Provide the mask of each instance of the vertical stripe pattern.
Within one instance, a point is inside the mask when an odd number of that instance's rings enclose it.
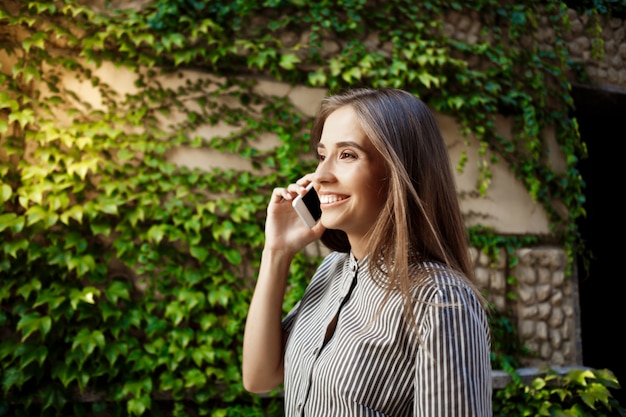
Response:
[[[366,260],[357,261],[352,255],[333,252],[326,257],[314,275],[301,300],[283,320],[283,328],[289,333],[285,355],[285,413],[286,417],[358,416],[403,417],[492,417],[489,327],[485,312],[474,294],[455,273],[438,264],[423,264],[418,267],[429,269],[429,277],[413,289],[414,300],[413,307],[418,333],[406,322],[401,296],[395,293],[381,306],[386,291],[370,277]],[[327,326],[338,313],[338,320],[332,337],[324,344]],[[357,283],[350,294],[352,282]]]

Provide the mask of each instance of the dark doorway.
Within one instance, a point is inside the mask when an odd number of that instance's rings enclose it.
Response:
[[[581,233],[593,255],[588,273],[583,270],[580,261],[578,268],[583,365],[599,369],[611,369],[623,388],[612,393],[622,406],[626,406],[626,350],[622,342],[626,331],[626,301],[623,288],[626,281],[625,255],[621,239],[626,232],[622,198],[626,168],[626,162],[621,150],[626,142],[626,92],[576,87],[572,92],[576,109],[573,115],[578,119],[582,140],[587,144],[589,157],[578,164],[586,185],[585,191],[587,216],[578,222]]]

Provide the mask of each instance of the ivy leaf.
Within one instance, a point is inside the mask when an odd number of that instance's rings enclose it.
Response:
[[[94,297],[95,296],[100,296],[100,290],[94,287],[88,286],[88,287],[83,288],[81,300],[85,302],[91,304],[95,304]],[[91,256],[88,257],[91,258]]]
[[[42,341],[46,335],[51,329],[52,321],[50,317],[46,316],[40,316],[37,312],[32,314],[28,314],[22,317],[17,324],[16,328],[18,331],[22,331],[23,334],[21,340],[23,343],[32,333],[39,331]]]
[[[241,253],[236,249],[232,248],[225,250],[224,255],[230,264],[234,265],[238,265],[241,263],[242,259]]]
[[[132,398],[128,400],[127,407],[127,412],[132,415],[133,414],[140,416],[144,414],[147,409],[150,409],[151,405],[151,399],[149,395],[144,395],[138,398]]]
[[[531,385],[533,389],[539,390],[543,389],[546,385],[546,380],[543,378],[536,378],[532,381]]]
[[[331,58],[329,64],[330,71],[332,76],[337,76],[342,72],[343,64],[341,61],[335,58]]]
[[[99,157],[90,159],[74,163],[67,166],[67,173],[70,175],[77,174],[81,180],[85,180],[86,176],[89,171],[96,172],[97,165],[99,161]]]
[[[175,301],[168,304],[165,311],[165,317],[172,319],[175,326],[179,325],[180,323],[185,317],[186,312],[179,302]]]
[[[134,158],[135,154],[134,152],[128,149],[122,148],[123,149],[119,149],[117,153],[117,157],[120,162],[124,162],[133,158]]]
[[[165,371],[160,376],[160,389],[164,391],[179,391],[183,388],[183,384],[184,384],[182,379],[178,378],[171,372]]]
[[[174,62],[176,66],[179,66],[184,63],[188,63],[192,61],[195,57],[196,53],[192,50],[185,50],[183,51],[178,51],[173,54],[174,58]]]
[[[355,80],[357,80],[357,81],[361,79],[362,75],[361,69],[357,67],[353,67],[349,69],[349,70],[342,73],[342,77],[346,82],[351,83]]]
[[[608,389],[604,385],[597,383],[592,383],[585,391],[581,393],[581,397],[586,404],[591,408],[595,410],[597,409],[597,402],[604,404],[608,404],[611,394]]]
[[[39,222],[43,222],[48,227],[53,226],[57,221],[59,217],[56,213],[50,212],[43,206],[36,205],[31,207],[26,211],[27,221],[27,225],[30,226]]]
[[[145,212],[143,208],[141,207],[136,207],[135,209],[127,214],[127,217],[131,225],[134,227],[137,225],[138,221],[143,221],[145,218]]]
[[[34,278],[17,289],[16,293],[24,298],[24,300],[27,300],[31,292],[37,292],[41,291],[42,285],[40,281],[36,278]]]
[[[199,233],[201,228],[201,225],[199,216],[194,216],[184,222],[184,227],[187,232],[193,231],[194,232]]]
[[[21,230],[24,223],[24,217],[18,216],[13,212],[6,213],[0,214],[0,232],[4,231],[7,228],[12,228],[14,232],[18,232]]]
[[[29,123],[33,123],[35,119],[33,110],[29,109],[22,109],[17,111],[11,112],[8,117],[9,124],[17,121],[21,128],[25,129]]]
[[[20,364],[23,369],[31,362],[36,361],[39,365],[41,367],[46,359],[48,354],[48,350],[45,345],[29,343],[22,343],[19,348]]]
[[[12,112],[17,112],[20,107],[18,102],[10,97],[7,93],[0,93],[0,109],[8,109]]]
[[[109,224],[105,223],[92,222],[90,225],[91,232],[95,235],[98,235],[109,236],[111,232],[111,227]],[[85,210],[86,212],[86,207]]]
[[[106,290],[105,294],[110,301],[115,304],[117,303],[119,299],[130,300],[130,295],[128,287],[128,284],[118,281],[113,281]]]
[[[204,314],[201,316],[199,321],[201,329],[205,332],[217,323],[217,318],[214,314],[210,313],[212,314]]]
[[[104,198],[100,198],[96,206],[98,210],[103,212],[107,214],[118,215],[118,206],[122,203],[116,199]]]
[[[9,255],[14,258],[17,258],[17,252],[20,250],[27,250],[30,245],[29,240],[25,239],[13,241],[3,243],[3,250],[5,254]]]
[[[60,217],[60,221],[65,224],[69,226],[69,219],[72,218],[78,222],[78,223],[82,224],[83,214],[83,207],[79,205],[75,205],[61,214]]]
[[[431,88],[431,84],[437,86],[439,86],[439,79],[435,77],[429,73],[425,72],[422,72],[418,74],[418,78],[422,84],[424,84],[427,88]]]
[[[53,377],[60,379],[64,387],[67,388],[72,381],[76,380],[80,388],[83,389],[85,388],[90,378],[89,374],[86,372],[61,362],[54,368],[53,373]]]
[[[125,343],[117,341],[111,342],[106,344],[103,349],[103,353],[108,360],[111,367],[113,367],[119,356],[124,357],[128,354],[128,345]]]
[[[292,70],[295,68],[295,64],[299,63],[302,61],[294,54],[283,54],[281,56],[279,64],[283,69],[288,70]]]
[[[587,386],[587,379],[595,379],[594,373],[589,369],[574,369],[567,373],[567,377],[571,380],[582,386]]]
[[[189,284],[194,285],[200,282],[204,279],[204,274],[199,270],[194,269],[186,268],[183,273],[183,278],[185,282]]]
[[[214,362],[214,353],[210,346],[200,346],[202,347],[192,349],[191,356],[193,360],[197,367],[202,367],[203,362],[210,363]]]
[[[22,46],[26,52],[30,52],[31,46],[35,46],[38,48],[43,50],[45,47],[45,43],[48,39],[47,34],[43,32],[37,32],[31,37],[27,38],[22,42]]]
[[[327,77],[323,70],[324,69],[319,69],[312,73],[309,73],[308,78],[308,80],[311,85],[312,86],[317,87],[325,85],[327,81]]]
[[[55,195],[49,194],[47,199],[51,211],[56,211],[60,209],[64,209],[68,206],[69,202],[69,198],[67,194],[61,194]]]
[[[395,76],[399,76],[400,74],[404,73],[408,70],[407,63],[404,61],[399,60],[395,59],[392,63],[390,67],[390,73]]]
[[[3,204],[11,198],[12,194],[13,194],[12,189],[9,185],[3,183],[0,187],[0,204]],[[0,228],[2,228],[2,224],[0,221]]]
[[[266,64],[268,60],[266,54],[254,54],[256,55],[251,55],[247,60],[247,65],[251,68],[256,67],[260,69],[263,69]]]
[[[144,42],[148,45],[153,45],[155,40],[153,35],[148,33],[142,33],[140,34],[135,35],[137,36],[133,36],[132,41],[134,42],[135,46],[139,46],[142,42]]]
[[[156,243],[160,243],[163,238],[165,235],[165,226],[163,225],[154,225],[148,230],[147,235],[148,239]]]
[[[203,293],[199,291],[194,291],[187,288],[182,288],[177,297],[178,300],[186,305],[188,311],[192,310],[196,307],[201,305],[202,308],[205,297]]]
[[[105,322],[108,320],[112,317],[114,321],[118,321],[120,319],[122,315],[122,311],[116,306],[114,306],[108,303],[103,303],[99,304],[100,309],[102,312],[102,318]]]
[[[15,284],[15,282],[8,281],[3,283],[4,284],[0,286],[0,305],[3,301],[3,300],[7,299],[12,296],[11,291],[12,288]],[[1,360],[1,355],[0,358]]]
[[[232,295],[232,288],[225,286],[221,286],[215,289],[214,289],[209,292],[208,297],[209,303],[213,306],[219,305],[225,307],[228,305],[229,300]]]
[[[46,386],[39,390],[38,393],[41,397],[43,411],[53,406],[61,407],[68,401],[60,390],[56,387],[52,386]]]
[[[162,37],[162,42],[168,52],[171,51],[173,45],[179,48],[182,48],[184,44],[185,40],[184,36],[179,33],[170,33]]]
[[[190,247],[190,254],[199,261],[202,262],[208,257],[209,253],[209,251],[203,247],[197,246],[194,246]]]
[[[185,388],[200,387],[204,386],[207,382],[207,376],[198,369],[194,368],[189,370],[184,372],[183,371],[183,376],[185,383]]]
[[[8,368],[4,368],[1,376],[2,380],[2,383],[5,395],[15,386],[20,388],[26,380],[25,376],[21,369],[14,367],[10,367]]]
[[[144,347],[145,351],[152,355],[159,355],[163,350],[163,349],[166,345],[166,343],[164,339],[160,337],[159,337],[155,339],[154,338],[152,343],[150,343],[144,344]]]
[[[44,305],[47,305],[48,312],[51,314],[61,306],[66,299],[63,293],[64,289],[54,285],[43,291],[39,292],[37,299],[33,305],[34,308]]]
[[[84,328],[79,331],[79,333],[74,336],[71,350],[75,352],[78,348],[88,356],[92,354],[97,346],[101,349],[105,347],[105,338],[102,332],[99,330],[90,331],[89,329]]]
[[[100,296],[100,290],[94,287],[85,287],[81,291],[75,288],[71,289],[69,296],[71,305],[74,310],[76,310],[80,301],[85,302],[89,304],[95,304],[94,296]]]
[[[230,241],[231,234],[237,230],[234,225],[230,220],[226,220],[219,224],[214,226],[213,231],[213,238],[216,240],[222,239],[226,242]]]
[[[36,13],[39,14],[46,14],[44,13],[54,14],[56,11],[56,6],[53,4],[48,4],[40,2],[30,2],[28,7],[35,7],[36,9]]]
[[[91,254],[86,254],[81,256],[70,256],[67,261],[67,266],[70,271],[75,270],[78,276],[83,276],[89,272],[95,270],[96,266],[95,260]],[[92,293],[91,297],[94,295]]]
[[[465,103],[465,102],[461,97],[455,96],[451,96],[453,97],[448,97],[446,100],[447,105],[452,109],[456,109],[457,110],[461,108]]]

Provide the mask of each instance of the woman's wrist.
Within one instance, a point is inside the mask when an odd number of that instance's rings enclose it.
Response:
[[[289,249],[282,247],[267,247],[267,246],[263,248],[262,255],[262,260],[272,260],[276,262],[290,264],[293,259],[295,255],[295,252]]]

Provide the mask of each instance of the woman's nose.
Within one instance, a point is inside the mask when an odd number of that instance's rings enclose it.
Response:
[[[334,180],[334,174],[330,165],[329,161],[320,161],[314,173],[314,181],[318,183],[329,182]]]

